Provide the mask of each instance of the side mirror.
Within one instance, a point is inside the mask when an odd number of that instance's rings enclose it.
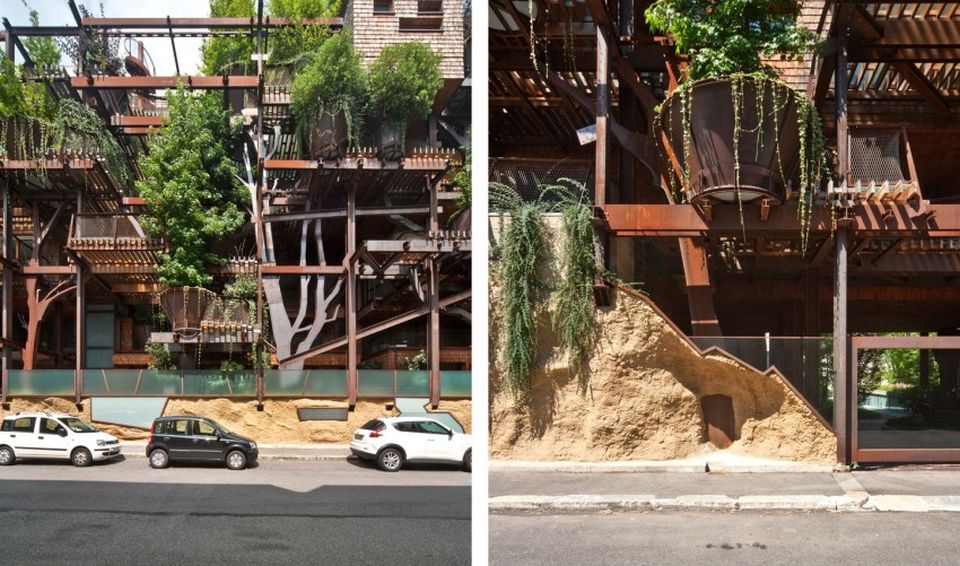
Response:
[[[452,437],[454,434],[455,433],[451,430],[453,429],[447,429],[447,433],[448,437],[452,438]]]
[[[62,437],[66,437],[68,434],[66,430],[61,428],[61,429],[58,430],[58,435]]]
[[[216,432],[215,430],[215,435],[218,441],[222,439],[222,435],[220,431],[218,429]]]

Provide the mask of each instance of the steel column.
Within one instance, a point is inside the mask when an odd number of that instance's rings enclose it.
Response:
[[[347,202],[347,231],[345,261],[347,270],[346,279],[345,305],[347,350],[347,382],[348,404],[352,408],[356,405],[358,393],[358,380],[357,295],[356,275],[357,263],[354,256],[356,249],[356,183],[352,182],[348,187]]]
[[[609,37],[605,26],[597,26],[596,30],[597,48],[596,84],[596,130],[594,205],[602,208],[605,204],[608,144],[607,135],[607,119],[609,108]]]
[[[428,285],[428,299],[430,310],[427,328],[427,348],[429,364],[429,381],[430,403],[435,410],[440,403],[440,328],[439,305],[439,276],[436,258],[431,257],[427,259]],[[438,186],[431,183],[429,175],[426,181],[430,196],[430,210],[429,229],[431,234],[436,234],[439,229],[438,210]]]
[[[9,176],[5,175],[5,180],[2,211],[3,217],[2,251],[5,262],[2,273],[2,283],[0,305],[2,309],[2,333],[3,343],[2,354],[0,382],[0,403],[6,404],[8,392],[8,378],[12,354],[8,341],[12,339],[13,321],[13,305],[12,301],[13,281],[13,273],[10,262],[13,256],[12,213],[11,190],[11,181]]]
[[[851,388],[851,382],[857,378],[849,372],[847,323],[848,230],[846,222],[841,221],[836,231],[836,249],[833,302],[833,328],[835,377],[834,390],[834,429],[837,435],[837,453],[838,461],[845,463],[849,461],[851,432],[849,419],[850,405],[856,403],[856,387]],[[843,29],[837,45],[835,78],[836,122],[838,161],[840,169],[839,174],[845,179],[848,172],[849,154],[847,123],[847,44]]]

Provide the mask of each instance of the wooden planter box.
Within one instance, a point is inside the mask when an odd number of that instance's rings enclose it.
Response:
[[[682,96],[672,95],[664,102],[657,135],[690,174],[690,202],[708,199],[728,203],[737,203],[737,187],[743,203],[766,198],[773,202],[783,202],[786,196],[784,177],[789,185],[798,175],[800,144],[797,116],[797,92],[773,81],[745,78],[741,81],[739,146],[735,147],[735,120],[732,81],[728,79],[703,80],[692,87],[689,122],[692,135],[689,163],[685,162]],[[763,121],[759,133],[754,131],[758,123],[758,99],[761,103]],[[737,161],[734,156],[739,154],[739,184],[737,180]]]

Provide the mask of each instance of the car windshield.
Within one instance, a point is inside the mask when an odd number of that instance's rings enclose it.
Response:
[[[75,433],[92,433],[97,432],[97,429],[77,418],[72,417],[60,419],[62,423]]]

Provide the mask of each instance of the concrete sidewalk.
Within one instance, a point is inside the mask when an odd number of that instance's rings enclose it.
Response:
[[[650,471],[628,471],[629,466],[616,467],[613,471],[584,471],[584,466],[563,470],[564,466],[507,466],[491,463],[489,512],[496,514],[539,513],[551,514],[623,511],[690,510],[779,510],[865,512],[874,511],[929,512],[960,512],[960,470],[956,467],[925,467],[891,468],[868,471],[831,471],[811,469],[789,472],[777,470],[767,473],[735,473],[708,471],[691,472],[691,468],[678,465]]]
[[[330,444],[258,444],[259,460],[327,461],[338,460],[344,460],[351,454],[348,445]],[[145,458],[146,442],[121,441],[121,453],[127,458]]]

